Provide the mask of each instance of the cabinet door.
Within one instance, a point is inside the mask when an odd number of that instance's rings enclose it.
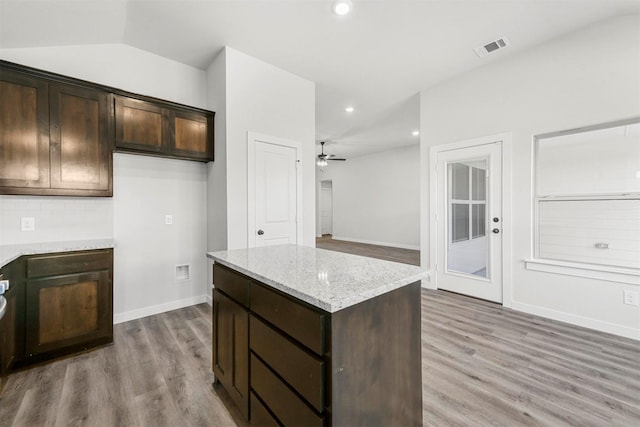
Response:
[[[5,375],[11,368],[17,356],[16,336],[17,326],[17,319],[16,292],[10,290],[3,296],[6,298],[7,304],[4,317],[0,321],[0,375]]]
[[[26,352],[29,356],[66,349],[81,349],[97,342],[112,342],[112,295],[109,271],[95,271],[34,280],[28,280],[26,287],[26,305],[27,309],[26,330]]]
[[[0,166],[0,194],[27,194],[49,186],[49,112],[48,85],[47,81],[3,69],[0,75]]]
[[[98,90],[68,85],[52,84],[50,91],[51,114],[50,139],[51,167],[51,188],[77,190],[79,195],[89,195],[92,190],[95,195],[112,196],[112,149],[109,137],[109,94]]]
[[[215,289],[213,297],[214,302],[213,311],[213,368],[216,379],[220,381],[240,410],[244,417],[248,420],[249,406],[249,378],[248,373],[249,369],[248,350],[248,313],[244,308],[220,292]]]
[[[170,129],[173,136],[170,140],[170,148],[171,154],[200,160],[213,161],[213,117],[207,115],[184,111],[175,110],[170,113]]]
[[[158,153],[162,152],[169,134],[168,127],[168,123],[165,117],[164,109],[157,105],[145,101],[119,96],[115,96],[115,111],[116,147],[136,151],[140,151],[152,153]]]

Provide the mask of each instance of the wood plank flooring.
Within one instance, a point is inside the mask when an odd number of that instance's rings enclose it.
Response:
[[[11,374],[0,398],[0,426],[226,426],[246,426],[224,391],[217,386],[212,387],[213,377],[211,370],[211,307],[205,303],[190,307],[120,324],[114,326],[114,345]]]
[[[422,290],[423,418],[426,426],[640,426],[640,342],[577,327],[505,309],[499,305],[441,291]],[[219,386],[212,387],[211,358],[211,306],[202,304],[114,326],[115,345],[12,374],[0,398],[0,426],[246,426],[226,394]]]
[[[416,250],[406,249],[344,241],[336,240],[332,239],[331,235],[326,235],[316,238],[316,247],[318,248],[359,255],[375,258],[414,265],[420,265],[420,251]]]

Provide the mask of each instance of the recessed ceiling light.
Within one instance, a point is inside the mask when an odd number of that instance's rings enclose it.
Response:
[[[413,136],[417,136],[421,133],[417,130],[414,130],[412,133]]]
[[[353,6],[351,0],[335,0],[332,5],[332,11],[336,14],[341,16],[344,15],[348,14],[351,10]]]
[[[349,113],[353,112],[354,111],[354,107],[350,106],[349,106],[345,108],[345,111]]]

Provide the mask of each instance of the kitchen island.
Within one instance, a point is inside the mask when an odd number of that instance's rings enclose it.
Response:
[[[279,245],[267,247],[214,252],[206,255],[214,260],[213,279],[213,370],[216,378],[252,425],[363,426],[422,426],[420,311],[420,280],[426,277],[426,272],[414,266],[295,245]]]

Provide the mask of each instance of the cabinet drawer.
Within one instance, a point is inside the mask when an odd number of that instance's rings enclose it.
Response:
[[[284,426],[306,426],[310,427],[317,426],[323,426],[323,418],[318,415],[288,388],[286,384],[276,377],[265,364],[260,361],[253,353],[251,356],[251,387]]]
[[[27,277],[32,278],[44,276],[52,276],[89,271],[112,269],[112,259],[110,250],[101,251],[81,252],[39,256],[32,256],[27,259]]]
[[[320,360],[252,315],[250,315],[250,349],[256,354],[282,378],[311,404],[319,412],[323,412],[324,402],[324,389],[323,385],[324,371],[324,362]]]
[[[288,297],[284,296],[256,283],[252,283],[251,292],[251,311],[257,314],[319,355],[323,355],[325,348],[325,314],[310,308]]]
[[[252,391],[250,397],[251,412],[250,425],[258,427],[279,427],[280,425],[276,419],[269,413],[267,409],[262,403],[256,396]]]
[[[215,288],[221,291],[239,303],[247,307],[249,306],[249,295],[250,279],[216,262],[213,267],[213,280]]]

